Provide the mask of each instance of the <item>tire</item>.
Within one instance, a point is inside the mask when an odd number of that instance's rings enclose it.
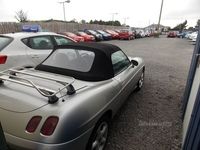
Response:
[[[108,137],[108,133],[110,124],[110,120],[108,116],[103,116],[97,123],[94,128],[92,133],[90,137],[87,145],[86,150],[104,150],[107,142]]]
[[[135,90],[137,91],[141,90],[142,86],[143,88],[144,81],[144,77],[145,75],[144,70],[141,75],[139,81],[138,79],[137,85]]]

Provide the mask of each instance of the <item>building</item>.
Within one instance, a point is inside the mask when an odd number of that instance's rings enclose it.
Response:
[[[157,31],[158,25],[159,24],[152,24],[148,26],[143,29],[153,32]],[[168,26],[160,25],[159,27],[159,31],[162,32],[169,32],[167,31],[171,28]]]

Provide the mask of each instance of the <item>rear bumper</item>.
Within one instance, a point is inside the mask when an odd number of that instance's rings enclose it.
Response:
[[[85,150],[86,145],[91,134],[93,128],[91,128],[78,137],[70,141],[63,143],[49,144],[37,142],[21,138],[5,133],[6,140],[8,144],[9,148],[11,148],[11,150]]]

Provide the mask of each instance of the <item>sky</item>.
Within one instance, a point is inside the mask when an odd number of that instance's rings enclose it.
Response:
[[[133,27],[145,27],[149,25],[154,23],[158,23],[159,14],[162,0],[70,0],[70,3],[65,3],[66,19],[68,21],[75,19],[78,21],[83,20],[89,21],[92,20],[101,20],[108,21],[113,19],[118,20],[123,24],[124,23]],[[49,19],[64,20],[63,11],[63,7],[59,2],[66,1],[64,0],[8,0],[0,0],[0,22],[15,22],[17,21],[14,17],[19,10],[26,12],[29,20],[47,20]],[[195,26],[198,19],[200,19],[200,0],[164,0],[161,22],[162,25],[173,27],[180,23],[184,22],[186,19],[188,22],[188,26]]]

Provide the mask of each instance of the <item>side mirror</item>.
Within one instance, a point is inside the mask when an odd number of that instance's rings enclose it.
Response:
[[[133,66],[138,66],[138,62],[135,60],[131,60],[132,66],[135,67]]]

